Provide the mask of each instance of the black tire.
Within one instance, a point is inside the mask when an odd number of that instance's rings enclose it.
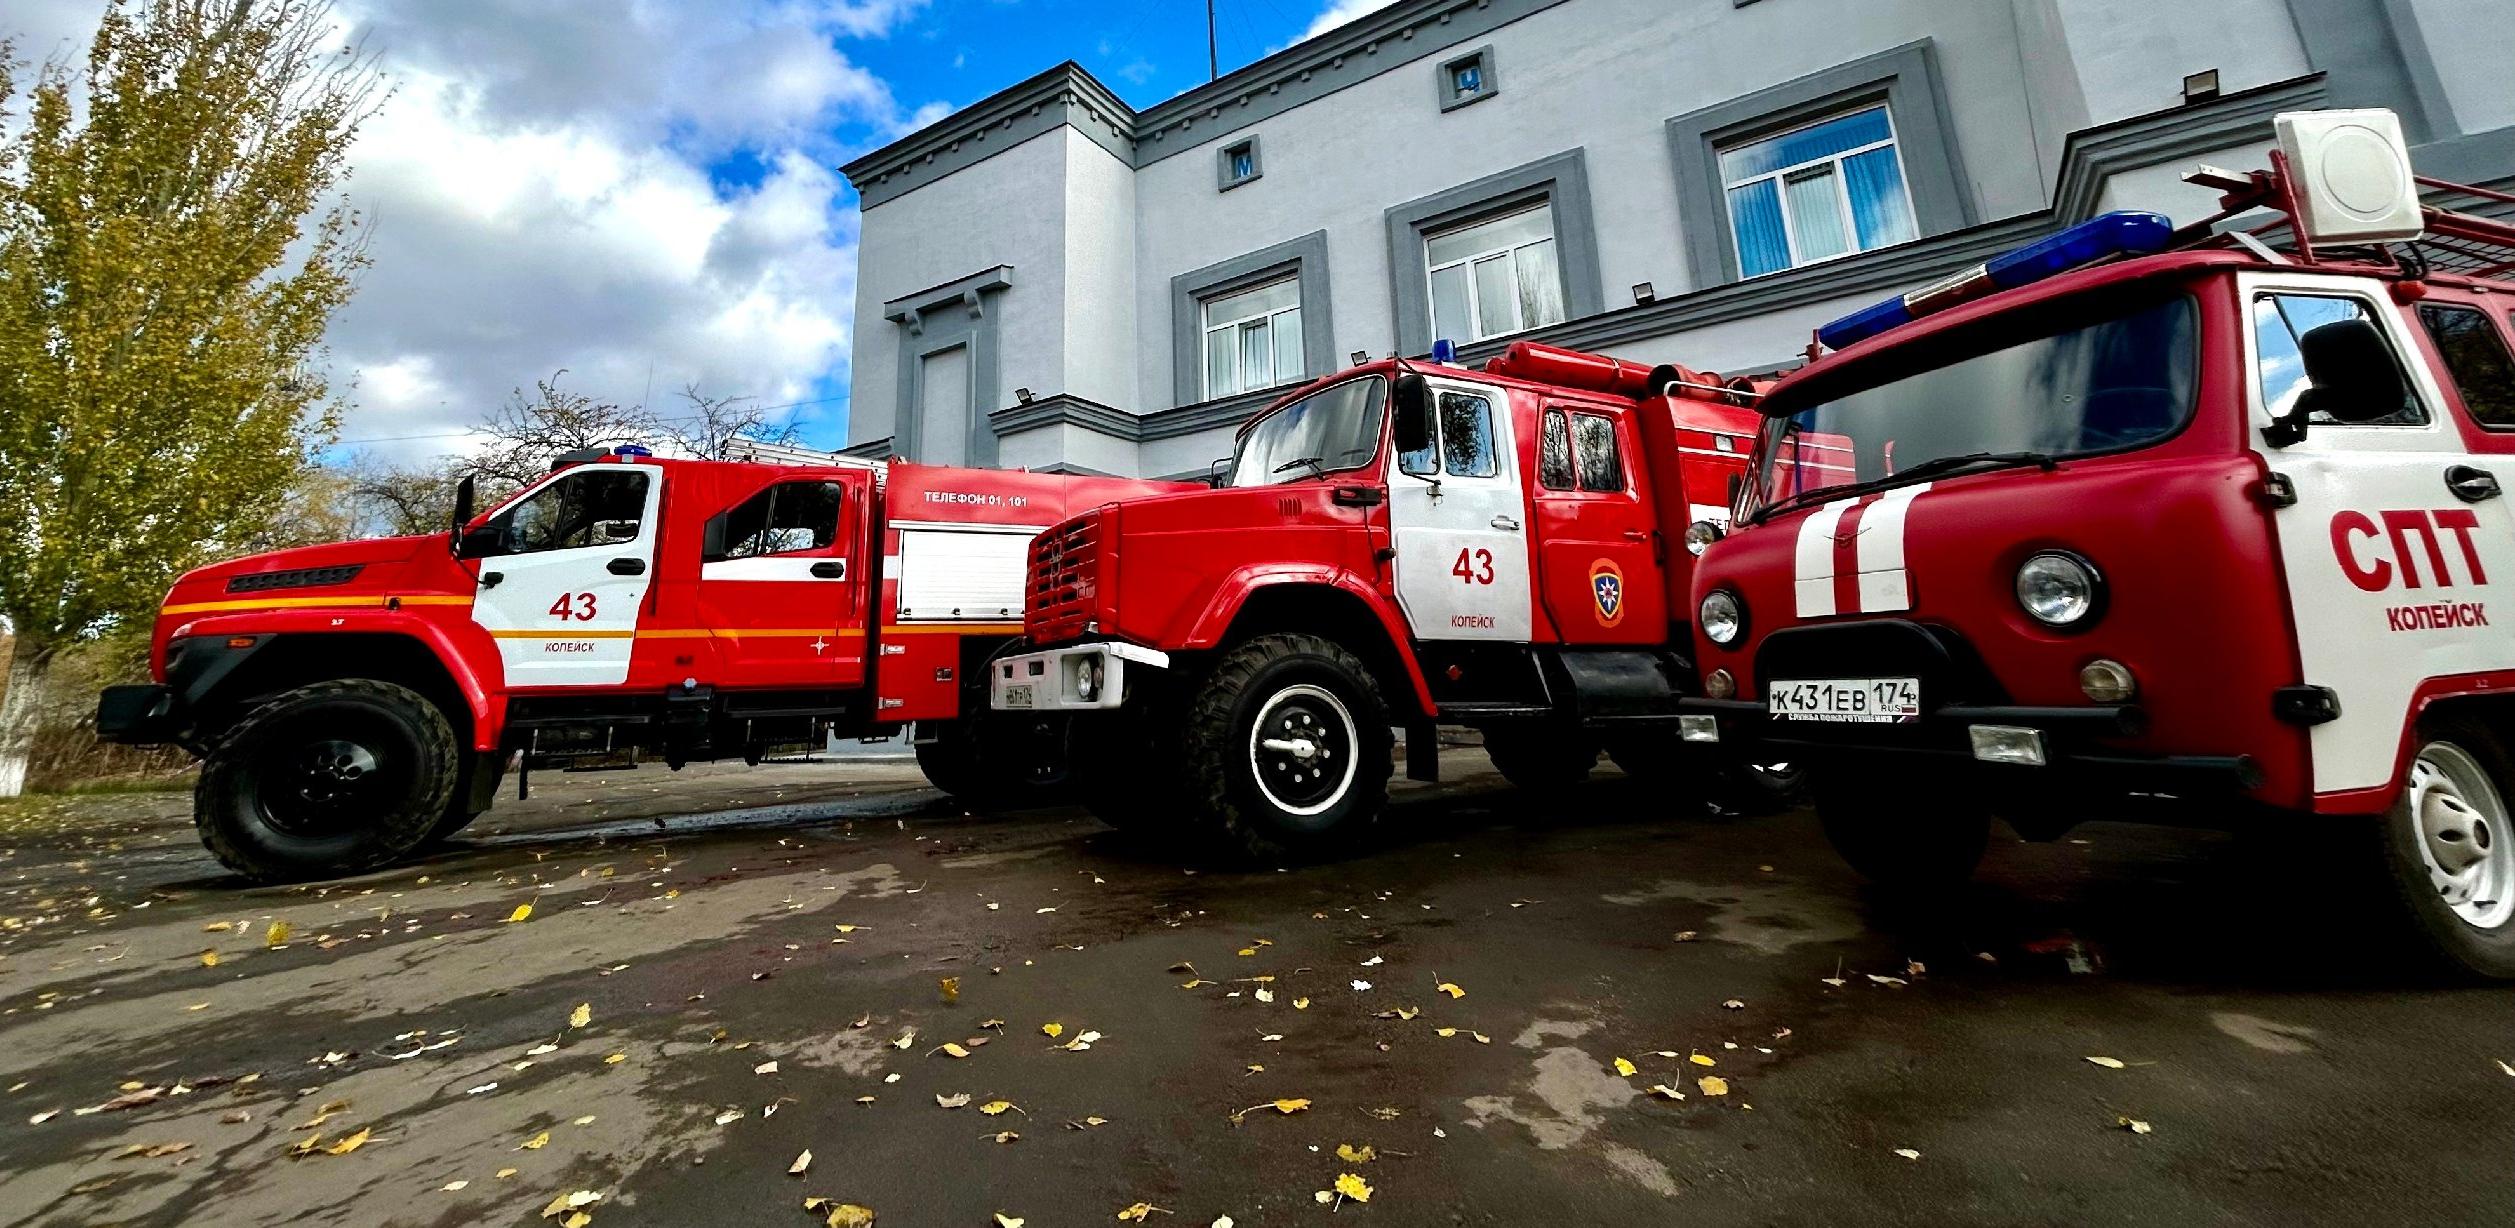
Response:
[[[316,683],[289,691],[261,703],[221,735],[206,758],[196,789],[195,820],[204,844],[223,865],[249,879],[267,883],[355,873],[391,862],[422,846],[454,807],[460,759],[450,722],[432,702],[405,687],[382,681],[355,679]]]
[[[1602,750],[1596,737],[1579,730],[1539,724],[1492,725],[1482,731],[1485,749],[1496,770],[1517,789],[1540,792],[1567,789],[1587,782]]]
[[[2427,959],[2448,974],[2487,980],[2515,980],[2515,825],[2510,825],[2506,798],[2515,794],[2515,765],[2498,735],[2473,721],[2449,718],[2424,723],[2403,790],[2380,824],[2382,885],[2395,902],[2406,936]],[[2449,895],[2464,898],[2461,911]]]
[[[1001,752],[1002,737],[990,738],[990,722],[980,717],[935,723],[933,739],[912,744],[916,762],[931,784],[973,809],[1015,809],[1054,804],[1055,788],[1024,777],[1020,757]]]
[[[1838,853],[1865,879],[1891,889],[1931,889],[1957,886],[1970,878],[1988,848],[1992,812],[1983,800],[1966,794],[1946,778],[1875,760],[1821,766],[1810,773],[1810,788],[1822,829]]]
[[[1384,812],[1393,764],[1391,723],[1385,700],[1363,660],[1321,636],[1280,632],[1252,638],[1227,652],[1185,701],[1181,763],[1190,818],[1228,855],[1255,862],[1316,859],[1350,851],[1360,845]]]
[[[419,848],[431,848],[447,841],[465,829],[486,811],[476,811],[469,809],[468,800],[458,795],[419,844]]]
[[[1808,766],[1796,760],[1761,764],[1730,762],[1715,753],[1691,753],[1672,730],[1619,733],[1606,741],[1606,754],[1626,776],[1652,784],[1693,790],[1712,805],[1737,814],[1763,816],[1781,813],[1799,805],[1807,795]]]

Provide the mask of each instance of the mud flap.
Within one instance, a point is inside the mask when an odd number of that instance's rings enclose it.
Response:
[[[1438,729],[1431,723],[1417,723],[1406,726],[1406,774],[1408,779],[1428,783],[1438,783],[1440,779]]]

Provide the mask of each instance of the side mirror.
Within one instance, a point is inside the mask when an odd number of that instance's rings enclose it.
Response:
[[[1231,475],[1234,457],[1225,457],[1212,461],[1206,479],[1209,488],[1222,489]]]
[[[1399,454],[1420,452],[1432,445],[1433,437],[1432,405],[1428,384],[1422,376],[1410,373],[1401,373],[1395,383],[1392,401],[1394,445]]]
[[[701,560],[705,562],[723,561],[726,557],[726,523],[723,513],[705,522],[702,531]]]
[[[633,541],[638,536],[638,521],[625,519],[597,520],[593,527],[595,536],[600,544],[616,544]]]
[[[459,556],[465,531],[474,514],[476,499],[476,475],[466,474],[458,483],[455,491],[451,515],[449,551]]]

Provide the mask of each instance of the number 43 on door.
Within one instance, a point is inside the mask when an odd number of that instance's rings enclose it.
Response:
[[[1451,572],[1460,578],[1463,584],[1476,585],[1492,585],[1495,579],[1493,554],[1487,549],[1469,549],[1461,548]]]
[[[561,593],[546,613],[555,618],[588,621],[593,620],[596,616],[597,603],[596,594],[589,592]]]

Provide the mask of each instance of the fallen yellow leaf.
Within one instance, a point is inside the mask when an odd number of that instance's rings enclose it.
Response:
[[[1455,983],[1443,982],[1436,987],[1436,991],[1447,994],[1455,1000],[1465,996],[1465,991]]]
[[[2143,1135],[2150,1134],[2153,1129],[2151,1123],[2143,1120],[2132,1119],[2126,1116],[2119,1116],[2116,1122],[2119,1126],[2133,1133]]]
[[[955,1109],[966,1106],[973,1097],[968,1093],[957,1093],[949,1096],[939,1094],[935,1097],[939,1107],[947,1109]]]
[[[1372,1189],[1357,1174],[1345,1173],[1336,1178],[1333,1188],[1338,1194],[1357,1202],[1367,1203],[1371,1199]]]
[[[1653,1084],[1646,1090],[1651,1094],[1670,1100],[1685,1100],[1685,1094],[1665,1084]]]
[[[1144,1222],[1155,1212],[1166,1214],[1170,1213],[1165,1209],[1159,1208],[1147,1203],[1138,1202],[1118,1212],[1116,1218],[1122,1222]]]
[[[590,1003],[578,1005],[571,1013],[568,1018],[568,1024],[570,1028],[582,1028],[589,1025],[591,1020]]]
[[[359,1148],[371,1138],[371,1128],[363,1128],[324,1149],[326,1153],[334,1156],[345,1155]]]
[[[2126,1065],[2123,1061],[2107,1056],[2089,1056],[2084,1059],[2093,1064],[2110,1069],[2124,1069]]]
[[[550,1132],[546,1130],[520,1143],[517,1149],[536,1150],[543,1148],[549,1143],[551,1136]]]
[[[789,1175],[800,1175],[806,1172],[812,1162],[812,1153],[808,1148],[799,1153],[788,1169]]]
[[[1376,1158],[1375,1150],[1368,1144],[1357,1148],[1350,1144],[1339,1143],[1335,1154],[1345,1162],[1358,1164],[1370,1162]]]
[[[1007,1100],[995,1100],[979,1106],[979,1111],[983,1114],[991,1116],[997,1116],[1009,1111],[1016,1111],[1019,1107]]]
[[[1696,1053],[1688,1056],[1690,1062],[1699,1066],[1708,1067],[1716,1066],[1716,1060],[1704,1054]]]
[[[625,1053],[617,1053],[606,1056],[604,1063],[608,1065],[621,1063],[625,1061],[626,1057]]]
[[[947,1004],[957,1003],[960,987],[960,979],[956,977],[947,977],[939,979],[939,985],[942,1001]]]
[[[1613,1065],[1618,1075],[1628,1077],[1637,1073],[1637,1067],[1626,1058],[1620,1056],[1613,1059]]]
[[[1055,1022],[1050,1022],[1042,1025],[1040,1029],[1044,1035],[1052,1039],[1061,1037],[1064,1031],[1063,1024]]]
[[[953,1058],[966,1058],[970,1056],[970,1051],[957,1043],[948,1042],[938,1047],[938,1050]]]
[[[219,962],[219,956],[215,950],[204,950],[200,956],[200,961],[204,967],[216,967]]]
[[[266,947],[277,947],[287,942],[292,932],[292,926],[288,921],[281,919],[270,923],[265,935]]]
[[[1306,997],[1298,997],[1293,1000],[1293,1005],[1296,1010],[1306,1010],[1310,1003],[1310,999]]]
[[[593,1221],[591,1214],[583,1211],[576,1211],[568,1214],[561,1222],[561,1228],[589,1228]]]
[[[504,921],[509,924],[522,922],[526,920],[532,915],[533,907],[532,903],[525,903],[517,906]]]
[[[1312,1101],[1306,1098],[1287,1098],[1274,1101],[1273,1105],[1280,1113],[1288,1115],[1309,1108]]]
[[[1025,1219],[1021,1217],[1015,1217],[998,1211],[993,1217],[994,1222],[998,1228],[1024,1228]]]
[[[1728,1094],[1729,1087],[1725,1079],[1718,1076],[1704,1076],[1697,1080],[1702,1093],[1707,1096],[1720,1096]]]
[[[856,1204],[841,1203],[830,1209],[825,1220],[826,1228],[868,1228],[875,1223],[875,1213],[872,1209]]]

